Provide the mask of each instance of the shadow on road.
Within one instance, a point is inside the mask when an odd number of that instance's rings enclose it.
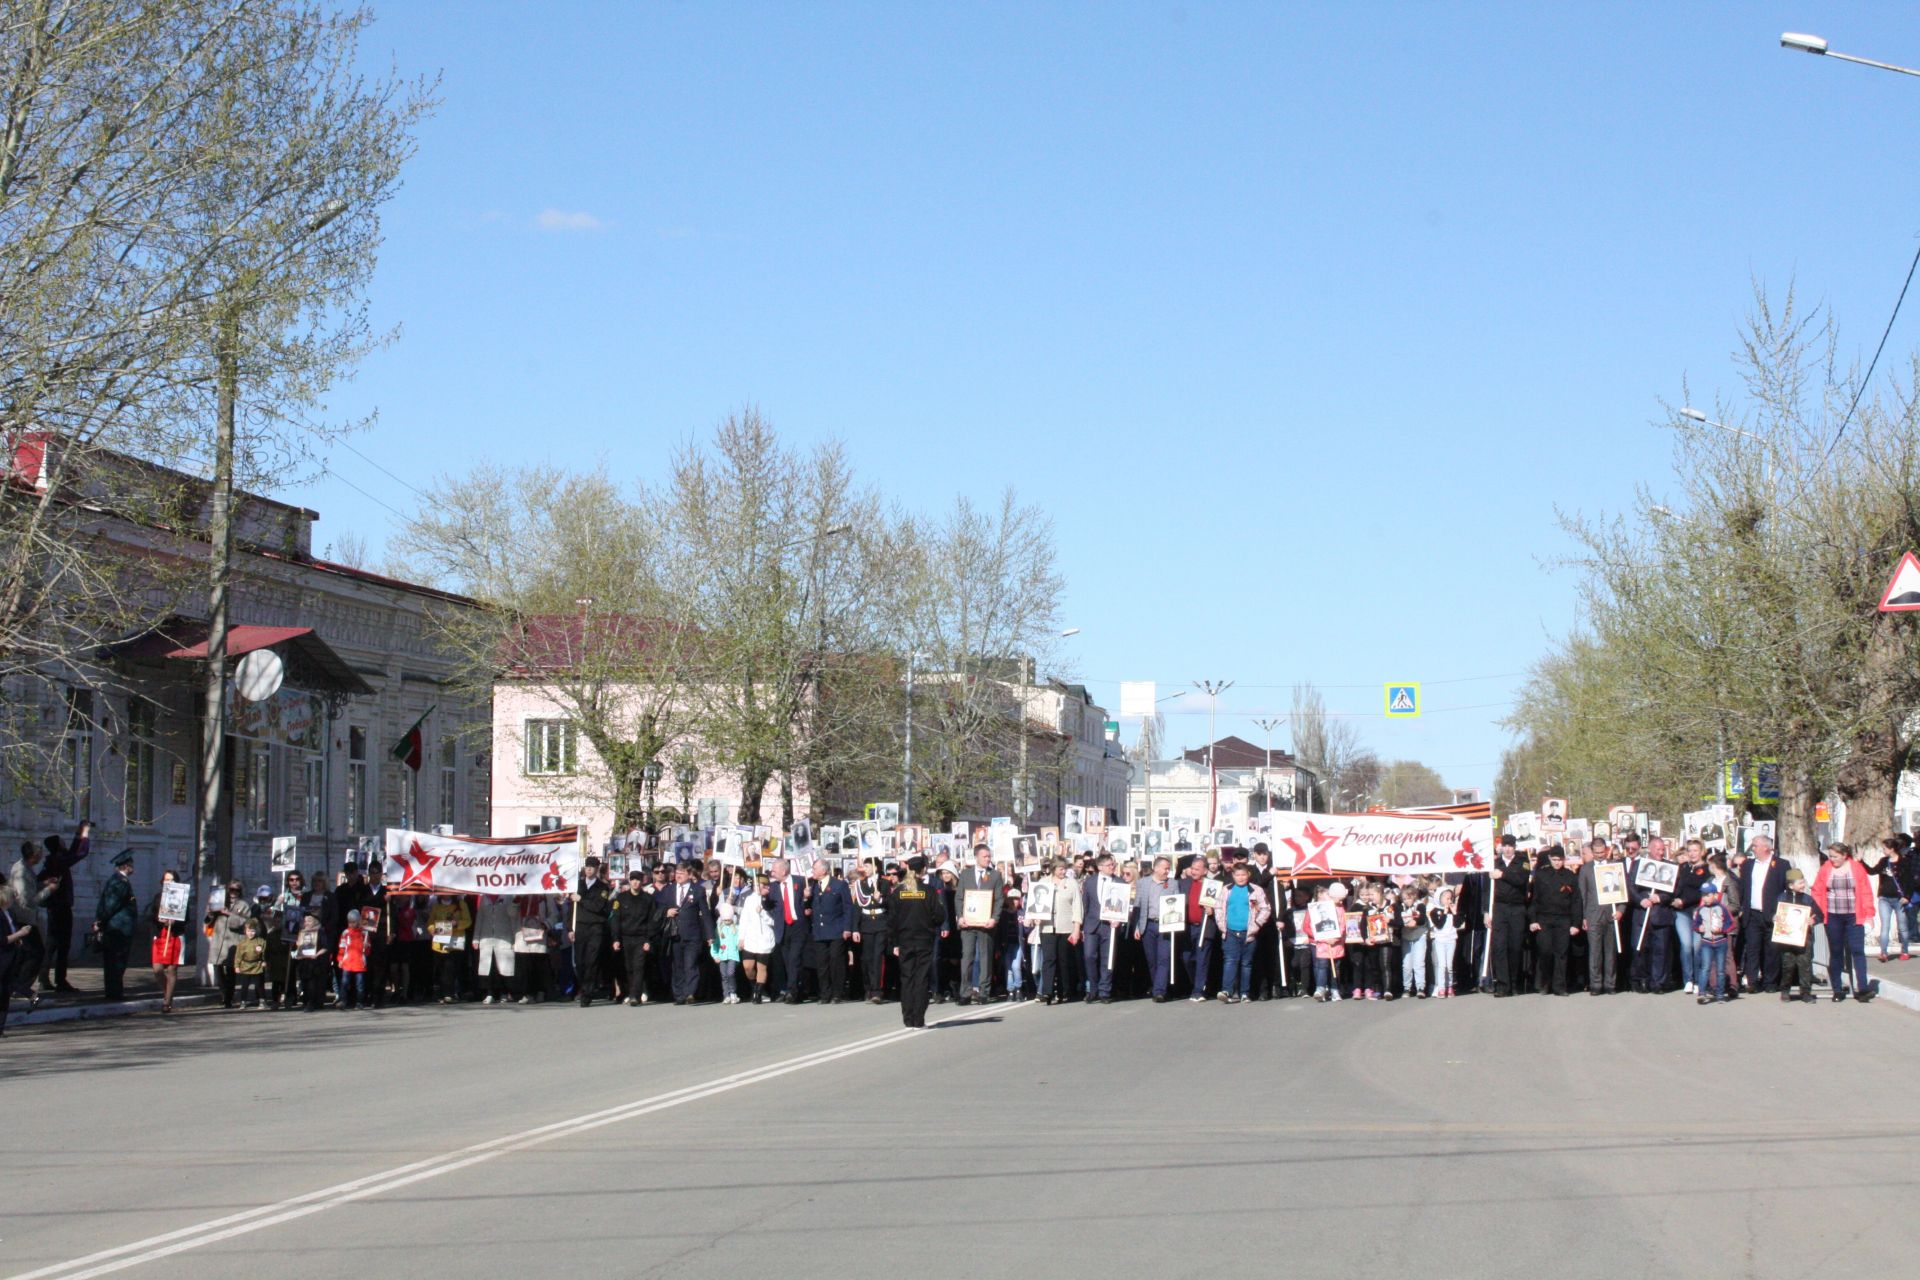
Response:
[[[316,1012],[189,1012],[42,1025],[9,1030],[4,1075],[10,1079],[69,1073],[75,1070],[147,1066],[213,1056],[330,1049],[377,1039],[415,1038],[435,1030],[439,1020],[415,1017],[428,1011],[391,1010],[366,1013],[328,1011]]]

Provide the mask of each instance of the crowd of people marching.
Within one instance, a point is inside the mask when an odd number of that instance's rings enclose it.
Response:
[[[1907,835],[1886,838],[1868,861],[1835,842],[1811,879],[1758,837],[1744,854],[1628,837],[1528,855],[1503,836],[1489,872],[1422,878],[1292,880],[1264,846],[1174,852],[1140,864],[1100,852],[1058,857],[1021,875],[977,845],[969,862],[930,867],[924,858],[847,865],[828,848],[805,871],[779,857],[756,869],[632,852],[617,884],[589,857],[573,894],[517,897],[388,893],[375,865],[346,864],[332,882],[291,872],[280,887],[230,882],[207,908],[184,913],[172,871],[142,909],[131,886],[131,854],[116,857],[88,932],[103,956],[107,999],[119,999],[137,932],[150,934],[149,958],[170,1013],[189,928],[202,929],[224,1008],[355,1010],[418,1002],[502,1004],[564,999],[642,1004],[900,1001],[907,1026],[924,1025],[928,1003],[1022,1000],[1100,1004],[1119,998],[1201,1001],[1444,999],[1476,990],[1498,996],[1684,992],[1703,1005],[1766,992],[1809,1001],[1818,982],[1834,1000],[1874,998],[1867,953],[1877,927],[1879,962],[1907,961],[1920,897],[1920,862]],[[71,839],[25,844],[0,895],[0,1022],[11,997],[65,989],[73,930],[72,867],[90,852],[86,825]],[[1783,903],[1812,926],[1796,936],[1774,930]],[[1815,979],[1816,952],[1832,979]]]

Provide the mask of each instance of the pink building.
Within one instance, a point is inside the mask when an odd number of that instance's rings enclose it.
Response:
[[[499,835],[524,834],[547,824],[586,826],[594,848],[602,848],[617,828],[609,769],[572,720],[553,683],[537,676],[496,682],[493,693],[492,831]],[[736,771],[716,766],[698,741],[679,740],[661,754],[661,778],[654,788],[653,809],[681,814],[683,802],[701,826],[738,821],[741,809],[741,779]],[[804,776],[793,779],[794,814],[784,808],[778,779],[769,783],[762,801],[761,822],[785,828],[795,817],[808,815],[810,801]],[[677,773],[683,762],[690,762],[698,773],[684,790]]]

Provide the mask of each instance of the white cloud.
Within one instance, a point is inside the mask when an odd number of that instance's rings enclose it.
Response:
[[[588,232],[602,230],[606,225],[601,219],[585,211],[566,211],[550,207],[541,212],[536,219],[536,226],[543,231],[564,233],[575,232]]]

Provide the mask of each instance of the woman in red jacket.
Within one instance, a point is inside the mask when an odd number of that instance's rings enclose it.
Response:
[[[1824,917],[1828,946],[1828,974],[1834,1002],[1844,1000],[1849,960],[1853,971],[1855,999],[1861,1002],[1869,1002],[1878,991],[1868,978],[1865,947],[1866,927],[1876,919],[1875,879],[1845,843],[1836,842],[1827,846],[1828,861],[1818,869],[1810,893]]]

